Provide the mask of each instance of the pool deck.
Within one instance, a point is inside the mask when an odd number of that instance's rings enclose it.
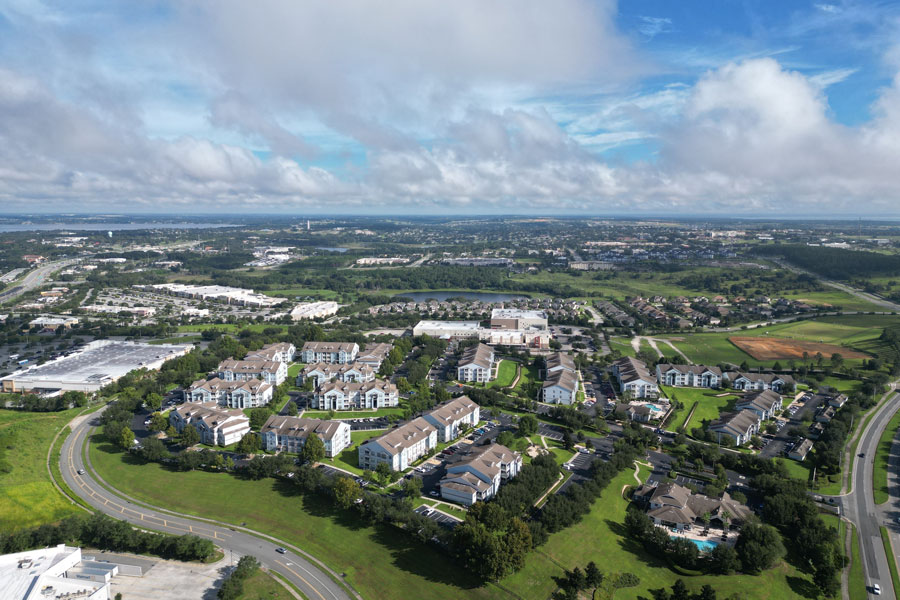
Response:
[[[693,542],[705,542],[712,543],[717,545],[724,544],[733,546],[736,542],[739,534],[736,530],[731,530],[726,533],[720,528],[714,528],[710,527],[708,535],[702,535],[702,529],[699,528],[690,530],[674,531],[669,528],[665,528],[672,538],[681,538],[690,540]],[[727,539],[722,539],[724,534]]]

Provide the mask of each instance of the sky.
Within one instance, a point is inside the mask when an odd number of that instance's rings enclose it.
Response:
[[[702,0],[460,0],[196,1],[6,0],[0,5],[0,212],[380,214],[560,214],[749,217],[900,217],[900,2],[858,1],[837,2]]]

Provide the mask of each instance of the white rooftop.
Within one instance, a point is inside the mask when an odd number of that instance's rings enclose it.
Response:
[[[70,597],[88,598],[107,584],[94,581],[72,578],[64,578],[63,575],[82,561],[80,548],[61,545],[4,555],[0,555],[0,591],[4,600],[41,600],[65,597],[65,594],[74,594]],[[81,596],[74,596],[79,592],[88,592]],[[108,598],[101,593],[100,598]]]
[[[492,319],[503,318],[532,319],[547,319],[547,314],[541,310],[535,310],[511,308],[493,308],[491,317]]]
[[[423,328],[444,330],[451,331],[456,331],[462,329],[467,329],[475,331],[480,329],[480,321],[448,321],[426,320],[421,320],[416,326],[417,329],[423,329]]]

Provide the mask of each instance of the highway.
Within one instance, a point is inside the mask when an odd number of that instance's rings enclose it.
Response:
[[[113,488],[95,472],[89,460],[83,461],[82,451],[94,427],[98,425],[100,411],[77,418],[70,424],[72,431],[63,444],[60,456],[60,467],[63,478],[72,490],[94,508],[136,526],[177,535],[191,533],[210,540],[227,552],[231,551],[235,558],[244,555],[254,555],[265,568],[277,572],[293,583],[309,600],[350,600],[350,594],[326,574],[324,565],[314,564],[312,557],[305,556],[286,542],[238,526],[225,523],[197,519],[158,507],[151,507],[119,492],[113,493],[108,490]],[[285,547],[287,551],[284,555],[276,552],[277,547]],[[86,471],[80,476],[78,470]]]
[[[50,274],[76,262],[74,259],[58,261],[45,264],[28,273],[23,279],[8,290],[0,294],[0,304],[17,297],[26,292],[41,286],[45,284]]]
[[[897,496],[896,487],[891,489],[891,502],[879,506],[874,503],[873,480],[874,461],[880,438],[888,422],[894,413],[900,410],[900,396],[892,391],[888,400],[879,407],[860,437],[856,456],[851,457],[853,464],[853,491],[842,498],[845,516],[855,523],[858,532],[862,564],[864,570],[866,586],[870,587],[874,584],[879,584],[884,597],[895,598],[888,560],[895,561],[895,556],[888,556],[885,552],[880,532],[880,526],[884,525],[896,535],[898,529],[892,524],[900,512],[900,500]]]

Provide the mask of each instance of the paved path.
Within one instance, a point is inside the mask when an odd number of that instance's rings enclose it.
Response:
[[[678,348],[669,339],[644,336],[634,336],[631,341],[632,347],[636,353],[640,352],[640,344],[642,340],[646,340],[650,346],[652,350],[656,352],[659,358],[664,358],[664,353],[658,348],[658,343],[662,343],[668,345],[672,350],[680,355],[684,360],[686,364],[693,364],[693,362]]]
[[[140,527],[178,535],[188,533],[212,540],[220,547],[235,554],[256,556],[265,568],[278,572],[294,584],[309,600],[350,600],[350,594],[326,574],[327,567],[284,541],[240,527],[216,521],[200,519],[145,504],[120,492],[111,492],[112,487],[95,472],[89,460],[83,460],[82,451],[94,427],[98,425],[101,411],[74,419],[70,425],[72,432],[63,444],[60,456],[60,467],[63,478],[71,489],[95,509]],[[279,546],[289,549],[285,554],[277,554],[274,549]],[[82,475],[78,474],[79,469],[86,472]]]

